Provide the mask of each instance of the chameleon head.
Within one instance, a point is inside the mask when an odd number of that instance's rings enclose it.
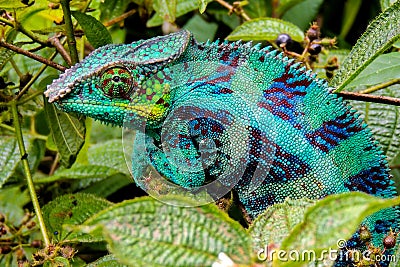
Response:
[[[94,118],[104,122],[123,126],[126,119],[133,122],[133,126],[140,125],[144,122],[149,123],[156,123],[164,117],[170,105],[170,98],[168,82],[162,69],[172,61],[181,56],[192,38],[190,32],[182,31],[176,33],[126,45],[108,45],[95,50],[81,62],[67,70],[46,89],[45,94],[50,103],[54,103],[61,109],[67,112],[73,112]]]

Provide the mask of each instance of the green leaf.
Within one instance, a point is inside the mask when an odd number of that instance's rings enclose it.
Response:
[[[256,219],[249,229],[249,233],[252,235],[253,245],[255,251],[265,250],[266,245],[272,245],[279,247],[285,237],[287,237],[294,227],[296,225],[301,222],[304,214],[307,208],[315,204],[315,200],[302,199],[294,200],[288,199],[283,203],[279,203],[269,207],[260,215]]]
[[[400,79],[400,52],[391,52],[393,53],[384,54],[379,56],[369,65],[351,82],[346,86],[346,91],[350,91],[355,88],[365,87],[382,83],[395,79]]]
[[[324,0],[306,0],[294,6],[287,11],[286,11],[282,17],[282,19],[286,21],[291,22],[296,25],[301,29],[304,31],[309,28],[311,22],[315,19]]]
[[[0,188],[3,186],[12,175],[20,160],[20,155],[16,140],[14,137],[7,137],[3,136],[0,140]]]
[[[103,24],[93,17],[84,13],[76,11],[71,11],[72,14],[82,27],[85,34],[89,42],[96,48],[112,43],[112,39],[110,34],[107,29]]]
[[[52,238],[60,241],[73,240],[76,236],[74,233],[63,231],[63,224],[74,225],[80,225],[91,216],[112,205],[112,203],[104,199],[96,197],[94,195],[78,193],[76,194],[69,194],[58,197],[44,206],[43,209],[43,215],[49,234]]]
[[[292,232],[282,243],[281,249],[285,251],[314,251],[318,258],[322,250],[331,249],[337,249],[337,242],[342,239],[347,240],[354,233],[365,218],[370,215],[382,209],[388,208],[400,204],[400,197],[392,199],[383,199],[359,192],[346,193],[329,196],[318,202],[307,210],[303,222],[295,226]],[[279,266],[302,266],[305,262],[297,261],[289,261]]]
[[[201,16],[196,14],[185,24],[183,28],[188,30],[191,31],[198,41],[203,42],[214,39],[214,36],[216,32],[218,27],[218,23],[206,22],[203,18],[202,20]]]
[[[44,178],[38,180],[35,182],[44,183],[53,182],[62,179],[80,179],[101,178],[103,179],[119,173],[119,171],[115,169],[110,168],[106,166],[96,165],[85,165],[75,166],[75,164],[72,168],[68,169],[64,169],[57,171],[54,175]]]
[[[0,188],[9,180],[13,178],[24,177],[25,176],[20,160],[21,157],[17,143],[14,137],[3,136],[0,142]],[[44,155],[45,149],[45,142],[42,140],[36,139],[26,135],[24,139],[24,144],[27,150],[29,166],[32,171],[35,171],[37,167],[42,159]]]
[[[100,2],[100,9],[101,13],[100,17],[100,21],[104,22],[116,17],[119,16],[124,13],[128,6],[131,1],[129,0],[105,0],[104,2]]]
[[[271,12],[272,8],[271,1],[259,0],[250,0],[248,5],[243,6],[245,12],[253,19],[258,18],[267,17],[271,16]],[[225,14],[228,13],[224,9]]]
[[[118,260],[112,255],[107,255],[98,259],[94,262],[93,262],[89,264],[85,266],[87,267],[127,267],[127,265],[124,265],[118,262]]]
[[[345,2],[344,13],[342,17],[342,27],[339,36],[340,39],[345,39],[355,20],[361,6],[362,1],[360,0],[349,0]]]
[[[0,0],[0,9],[9,9],[24,8],[28,7],[28,4],[32,3],[33,0],[28,2],[29,3],[22,3],[26,1],[16,0]]]
[[[83,145],[85,138],[85,126],[83,117],[77,118],[73,116],[60,111],[56,109],[54,105],[50,105],[46,100],[44,106],[46,113],[48,117],[49,125],[51,129],[55,145],[56,144],[61,157],[61,163],[67,167],[71,166],[74,162],[78,153]]]
[[[3,69],[4,66],[10,59],[15,53],[14,51],[7,49],[3,47],[0,47],[0,70]]]
[[[204,13],[209,2],[213,1],[211,0],[212,1],[204,0],[198,0],[199,4],[199,10],[200,14],[203,14]]]
[[[278,7],[276,9],[277,17],[281,17],[282,15],[283,14],[292,7],[300,3],[305,1],[303,0],[280,0],[279,3]]]
[[[368,125],[374,137],[378,140],[387,159],[390,164],[395,164],[394,161],[400,154],[400,107],[396,106],[379,104],[380,103],[373,103],[357,101],[352,101],[351,103],[354,108],[358,110],[361,114],[360,118],[364,120]],[[398,98],[400,98],[400,85],[395,85],[387,88],[382,89],[377,92],[371,93],[374,95],[380,95]]]
[[[168,205],[149,197],[144,197],[123,202],[101,212],[89,219],[80,230],[97,233],[100,229],[104,234],[110,250],[122,263],[135,266],[209,266],[218,260],[218,253],[223,252],[227,255],[237,264],[249,264],[251,260],[251,246],[250,237],[243,228],[212,204],[198,207],[181,207],[185,205],[193,206],[193,202],[187,199],[174,197],[167,200],[173,201],[180,206]]]
[[[204,7],[204,3],[208,3],[214,0],[203,0],[201,3],[195,0],[175,0],[176,2],[176,8],[175,17],[179,17],[185,14],[200,8]],[[158,14],[158,12],[149,20],[148,20],[146,25],[147,27],[151,27],[160,26],[164,22],[163,17],[162,15]]]
[[[400,246],[398,246],[394,254],[394,260],[390,262],[392,263],[389,264],[389,267],[396,267],[400,266]]]
[[[398,0],[380,0],[381,8],[382,11],[386,10],[389,7]]]
[[[129,175],[129,171],[124,154],[123,144],[121,139],[116,140],[110,140],[106,142],[97,144],[90,147],[88,155],[90,164],[97,164],[101,163],[102,166],[106,166],[110,168],[113,168],[117,170],[122,173]],[[128,162],[130,162],[130,154],[129,158]],[[104,153],[105,150],[108,153]]]
[[[304,37],[303,31],[293,24],[289,22],[277,19],[271,18],[260,18],[245,22],[234,30],[234,31],[226,38],[231,41],[238,40],[250,41],[248,40],[264,40],[273,41],[277,38],[279,34],[285,33],[290,35],[292,39],[298,42],[303,41]]]
[[[357,42],[346,59],[340,67],[338,72],[333,78],[331,82],[331,86],[336,87],[336,91],[339,92],[343,90],[351,81],[377,57],[381,54],[400,38],[400,1],[397,1],[383,13],[378,16],[374,21],[370,23],[367,29]]]
[[[160,17],[165,21],[174,22],[176,17],[176,14],[177,0],[154,0],[153,5],[154,9],[157,13],[159,17]]]
[[[130,176],[125,175],[118,173],[118,174],[102,179],[94,181],[96,179],[91,179],[90,183],[84,183],[85,180],[79,180],[79,187],[83,193],[90,193],[100,197],[107,197],[123,187],[128,185],[134,183],[134,182]]]
[[[0,189],[0,212],[4,214],[8,222],[12,222],[16,224],[20,222],[25,213],[23,207],[29,203],[30,199],[29,195],[27,191],[21,191],[19,187],[12,187],[8,188]]]

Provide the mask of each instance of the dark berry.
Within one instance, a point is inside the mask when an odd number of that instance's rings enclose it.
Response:
[[[383,240],[383,244],[386,249],[390,249],[395,247],[396,245],[396,239],[397,239],[396,235],[392,232],[390,232]]]
[[[7,246],[4,246],[0,247],[0,254],[7,254],[12,251],[11,247],[6,245]]]
[[[42,246],[42,241],[40,240],[33,240],[30,245],[32,246],[30,247],[38,248]]]
[[[322,48],[320,44],[313,44],[309,47],[308,52],[312,55],[317,55],[321,52]]]
[[[372,236],[370,232],[366,226],[362,226],[359,231],[360,239],[364,242],[366,242],[370,240]]]
[[[281,46],[285,46],[289,44],[293,44],[291,43],[293,42],[291,37],[287,34],[280,34],[275,41],[276,44],[281,47]]]
[[[0,223],[4,223],[5,221],[5,215],[2,213],[0,213]],[[0,79],[2,79],[1,76]]]
[[[0,236],[3,235],[7,234],[7,230],[2,224],[0,227]]]
[[[313,24],[307,31],[306,36],[309,38],[310,42],[315,41],[313,40],[319,39],[320,35],[320,33],[319,26],[317,24]]]
[[[31,229],[36,226],[36,223],[33,221],[29,221],[29,223],[28,221],[26,225],[28,229]]]

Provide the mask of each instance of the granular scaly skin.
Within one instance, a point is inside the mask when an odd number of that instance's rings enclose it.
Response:
[[[366,125],[360,120],[354,110],[331,92],[325,82],[276,51],[240,43],[216,42],[198,43],[188,31],[181,32],[125,45],[109,45],[96,50],[83,61],[69,69],[50,85],[45,93],[48,98],[64,111],[82,114],[111,124],[139,129],[137,139],[145,141],[147,154],[132,158],[134,179],[139,179],[147,164],[151,164],[157,171],[170,180],[186,188],[199,186],[210,180],[219,179],[227,186],[236,183],[234,187],[250,217],[254,218],[274,203],[282,202],[288,197],[295,199],[305,197],[316,199],[332,194],[350,191],[360,191],[386,198],[393,197],[396,193],[388,172],[388,165],[381,151]],[[398,228],[398,212],[396,208],[389,208],[367,218],[363,223],[372,234],[372,244],[382,248],[382,239],[390,231]],[[366,249],[356,233],[348,243],[348,248]],[[337,261],[336,266],[353,266],[351,262]],[[167,143],[168,153],[163,149],[162,141]],[[387,266],[388,262],[380,262],[381,266]]]

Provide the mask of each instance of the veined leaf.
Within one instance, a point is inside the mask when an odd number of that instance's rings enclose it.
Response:
[[[381,8],[382,11],[386,10],[389,7],[398,0],[380,0]]]
[[[334,195],[331,195],[318,202],[313,206],[307,210],[303,222],[295,226],[291,233],[282,243],[281,249],[285,251],[314,251],[318,258],[322,250],[333,249],[337,249],[338,240],[348,240],[366,217],[380,210],[388,208],[400,204],[400,197],[392,199],[382,199],[374,196],[359,192],[351,192]],[[279,266],[302,266],[305,262],[299,261],[280,262]],[[279,261],[276,257],[274,260]],[[302,260],[308,260],[307,258]]]
[[[0,69],[3,69],[4,66],[10,59],[15,53],[14,51],[7,49],[3,47],[0,47]]]
[[[288,10],[292,7],[299,3],[304,2],[304,0],[280,0],[279,3],[279,4],[276,10],[277,16],[280,17]]]
[[[218,260],[218,253],[223,252],[231,258],[236,264],[251,264],[251,248],[250,237],[240,225],[231,219],[214,205],[208,205],[190,208],[180,207],[184,204],[194,204],[190,200],[183,198],[167,198],[181,206],[167,205],[150,197],[144,197],[123,202],[101,212],[92,217],[79,228],[84,232],[90,233],[102,231],[109,245],[109,249],[122,263],[135,266],[210,266]]]
[[[14,172],[15,168],[16,168],[18,163],[20,160],[20,154],[19,152],[17,143],[15,138],[13,137],[4,137],[4,135],[0,141],[0,188],[4,185]]]
[[[212,0],[203,0],[200,2],[193,0],[177,0],[176,4],[176,8],[175,17],[179,17],[187,13],[195,10],[200,8],[200,12],[203,8],[204,10],[204,5],[208,3],[214,1]],[[153,27],[161,25],[164,21],[162,16],[157,12],[151,19],[147,21],[147,27]]]
[[[250,41],[251,40],[265,40],[272,41],[276,39],[279,34],[285,33],[290,35],[293,40],[300,42],[304,39],[304,35],[303,31],[293,24],[289,22],[278,19],[270,18],[260,18],[245,22],[234,30],[227,38],[227,39],[231,41],[238,40]]]
[[[83,145],[85,138],[85,129],[84,118],[77,118],[60,111],[46,101],[44,107],[49,121],[49,125],[51,129],[55,145],[56,144],[61,157],[61,162],[63,165],[68,167],[72,165],[74,162],[78,153]]]
[[[295,226],[302,221],[305,212],[307,208],[315,204],[315,200],[302,199],[294,200],[288,199],[283,203],[279,203],[269,207],[263,213],[258,216],[249,229],[249,232],[252,237],[254,250],[262,254],[266,251],[265,247],[269,245],[275,247],[280,247],[281,244],[284,238],[287,237]]]
[[[112,43],[112,39],[110,34],[107,29],[103,24],[93,17],[89,15],[77,11],[73,11],[72,14],[82,27],[85,34],[89,42],[96,48]]]
[[[361,113],[361,117],[369,126],[374,137],[378,140],[389,163],[392,164],[395,159],[400,153],[399,149],[400,145],[400,107],[396,106],[379,104],[380,103],[373,103],[357,101],[352,101],[351,105]],[[396,85],[383,89],[371,94],[400,98],[400,85]]]
[[[61,171],[57,171],[54,175],[36,180],[36,182],[41,183],[45,183],[52,182],[56,181],[60,179],[85,179],[98,178],[103,179],[119,173],[119,171],[106,166],[98,165],[85,165],[75,166],[69,169],[62,169]]]
[[[88,159],[90,164],[95,165],[101,163],[102,166],[107,166],[108,168],[112,168],[117,170],[121,173],[128,175],[130,175],[128,167],[126,162],[131,162],[131,159],[126,160],[124,156],[124,152],[122,143],[121,138],[117,140],[112,140],[94,145],[89,148]],[[104,153],[105,150],[108,153]]]
[[[0,190],[0,210],[6,217],[9,222],[16,222],[20,221],[23,216],[25,212],[23,208],[26,205],[30,202],[30,199],[28,191],[21,191],[19,187],[14,186],[14,187],[5,188]]]
[[[264,17],[268,17],[272,15],[271,14],[272,6],[271,1],[259,0],[251,0],[249,4],[244,6],[243,8],[246,13],[247,14],[253,19]],[[225,14],[227,14],[227,13],[224,9]]]
[[[349,0],[345,2],[344,16],[343,14],[342,19],[342,26],[341,31],[339,35],[340,38],[344,39],[347,35],[353,24],[355,20],[359,10],[361,6],[362,1],[360,0]]]
[[[164,21],[174,22],[176,17],[176,12],[177,0],[154,0],[153,6],[159,17],[160,16]]]
[[[100,17],[100,21],[104,22],[116,17],[119,16],[124,13],[128,6],[131,1],[129,0],[106,0],[100,2],[100,9],[101,13]]]
[[[324,0],[305,0],[301,2],[292,7],[283,14],[282,19],[286,21],[291,22],[296,25],[301,29],[304,31],[309,28],[311,22],[315,19]]]
[[[28,7],[30,3],[34,2],[33,0],[28,2],[27,4],[23,3],[23,1],[19,0],[0,0],[0,9],[9,9],[24,8]]]
[[[389,81],[393,79],[400,79],[400,52],[391,52],[393,53],[384,54],[379,56],[369,65],[351,82],[350,82],[346,88],[347,91],[352,90],[352,88],[359,88],[378,84],[383,83]]]
[[[374,21],[370,23],[367,29],[357,42],[346,59],[340,67],[338,72],[333,78],[331,82],[331,86],[336,87],[336,91],[339,92],[343,90],[347,85],[359,75],[361,71],[367,67],[371,62],[400,38],[400,1],[397,1],[383,13],[378,16]]]
[[[129,266],[119,263],[118,260],[112,255],[107,255],[105,256],[100,258],[95,261],[95,262],[90,263],[85,267],[127,267]]]
[[[104,199],[96,197],[94,195],[78,193],[76,194],[69,194],[61,196],[51,201],[43,207],[43,216],[50,235],[55,239],[61,241],[74,239],[75,235],[72,233],[64,231],[62,226],[65,224],[72,225],[80,225],[90,217],[102,210],[114,204]]]
[[[3,136],[0,142],[0,188],[10,179],[25,177],[23,169],[20,161],[21,157],[18,145],[14,137]],[[45,141],[33,138],[28,135],[26,135],[24,139],[24,144],[27,150],[29,166],[31,170],[35,170],[43,157],[45,148]]]

